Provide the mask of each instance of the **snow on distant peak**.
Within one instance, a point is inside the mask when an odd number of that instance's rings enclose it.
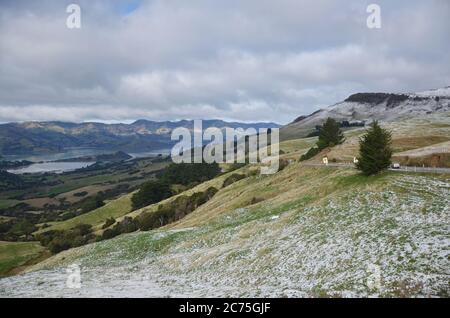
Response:
[[[442,96],[449,97],[450,97],[450,86],[447,86],[447,87],[429,90],[424,91],[413,94],[414,95],[424,97],[433,97],[437,96],[444,97]]]

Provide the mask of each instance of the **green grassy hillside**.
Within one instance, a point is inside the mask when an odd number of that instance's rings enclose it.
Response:
[[[114,200],[112,200],[104,206],[93,211],[65,221],[49,223],[50,227],[42,229],[36,232],[36,234],[52,230],[66,230],[74,227],[79,224],[89,224],[98,230],[103,223],[109,218],[114,218],[121,221],[126,216],[135,216],[140,214],[145,211],[156,209],[158,205],[151,206],[131,212],[131,193]],[[281,143],[280,148],[284,153],[283,158],[292,159],[296,159],[310,147],[316,140],[316,138],[309,138],[286,141]],[[196,192],[205,191],[209,186],[221,187],[224,179],[229,175],[226,174],[208,182],[206,182],[183,193],[189,195]],[[177,197],[175,196],[161,202],[163,203],[172,201]]]
[[[78,216],[67,220],[59,222],[55,222],[49,226],[36,232],[36,234],[51,230],[65,230],[70,229],[80,224],[87,224],[91,225],[95,228],[103,224],[107,218],[117,218],[127,214],[131,211],[131,198],[132,194],[128,194],[116,199],[111,201],[107,203],[103,206],[90,212]]]
[[[401,125],[391,123],[386,126],[393,134],[393,146],[396,153],[407,150],[418,149],[443,142],[450,139],[450,126],[444,124],[449,120],[450,114],[439,114],[439,116],[431,116],[404,121]],[[135,216],[145,211],[156,209],[157,205],[152,206],[135,211],[130,213],[131,207],[131,195],[127,195],[112,201],[105,206],[86,214],[61,222],[54,223],[49,227],[37,232],[47,231],[54,229],[68,229],[72,228],[78,224],[84,223],[92,225],[98,229],[108,218],[112,217],[120,220],[125,216]],[[345,132],[346,140],[344,144],[338,146],[331,149],[327,154],[330,160],[334,159],[338,162],[352,162],[354,156],[358,156],[358,141],[360,136],[364,133],[364,129],[360,128]],[[317,137],[306,138],[283,141],[279,144],[282,152],[281,158],[296,160],[311,147],[316,143]],[[223,181],[226,177],[226,175],[198,186],[186,192],[188,194],[206,190],[208,186],[220,187]],[[317,162],[321,162],[321,154],[309,161]],[[244,183],[244,187],[252,188],[254,186]],[[172,197],[164,202],[169,202],[176,197]],[[225,205],[221,208],[228,209],[229,205]],[[254,199],[261,199],[256,194]],[[259,196],[263,198],[266,194]]]
[[[12,270],[21,266],[41,256],[45,249],[37,242],[0,242],[0,276],[3,276],[7,274]]]
[[[194,187],[183,194],[191,194],[213,186],[220,189],[213,198],[179,221],[149,232],[137,232],[62,252],[34,266],[25,275],[1,279],[0,296],[36,295],[57,296],[255,296],[326,296],[339,297],[362,296],[400,297],[419,296],[449,296],[448,269],[450,265],[450,175],[438,174],[408,174],[397,172],[388,172],[372,177],[364,177],[351,168],[312,167],[294,161],[283,170],[270,176],[251,173],[255,166],[246,166],[232,172],[247,176],[226,187],[222,186],[229,173]],[[442,117],[429,120],[411,120],[391,127],[394,135],[394,146],[400,151],[418,148],[443,141],[450,127],[438,123],[449,118]],[[104,207],[104,213],[91,212],[102,217],[86,215],[83,221],[95,225],[115,211],[118,215],[136,216],[142,213],[155,211],[159,204],[171,202],[174,198],[128,213],[129,198],[121,198],[122,208],[114,201]],[[80,290],[61,288],[65,282],[65,267],[74,264],[81,265],[83,286]],[[284,150],[283,158],[295,157],[307,150],[315,139],[284,141],[280,148]],[[346,134],[347,142],[331,150],[335,156],[352,155],[352,146],[363,130],[353,130]],[[71,226],[77,224],[72,222],[53,226]],[[424,138],[433,135],[437,138]]]
[[[219,191],[214,198],[179,222],[154,231],[133,233],[110,240],[63,252],[41,263],[24,277],[3,279],[4,291],[14,284],[31,294],[43,292],[49,295],[66,295],[215,296],[381,296],[448,296],[448,233],[450,198],[450,175],[408,175],[397,173],[387,173],[367,179],[351,169],[315,168],[292,164],[281,172],[270,176],[252,176],[237,182]],[[54,279],[60,277],[62,268],[76,262],[85,270],[83,276],[84,286],[80,291],[50,289],[44,278],[38,287],[34,280],[45,273]],[[370,282],[374,279],[378,282],[375,286]]]

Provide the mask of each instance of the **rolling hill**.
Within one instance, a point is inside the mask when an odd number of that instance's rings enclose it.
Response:
[[[269,177],[254,176],[242,180],[222,190],[209,202],[177,223],[155,231],[131,233],[106,241],[63,252],[45,261],[26,274],[1,280],[0,295],[5,296],[168,296],[386,296],[448,296],[448,238],[449,176],[410,176],[391,172],[369,180],[359,176],[352,170],[307,168],[294,164],[277,174]],[[66,280],[65,267],[72,264],[80,264],[82,271],[83,288],[77,290],[63,288]],[[380,289],[367,284],[374,274],[373,268],[380,273]],[[253,197],[265,198],[261,203],[251,204]]]
[[[39,296],[72,296],[145,297],[207,296],[302,297],[318,296],[327,297],[376,296],[387,297],[449,297],[448,287],[450,203],[450,174],[408,174],[400,172],[387,172],[367,179],[351,168],[310,167],[298,162],[293,162],[274,175],[260,175],[251,172],[258,168],[248,165],[232,172],[244,175],[243,179],[223,188],[223,181],[231,173],[223,175],[192,188],[187,192],[195,193],[212,186],[220,189],[213,198],[179,221],[153,231],[130,233],[108,240],[65,251],[38,264],[22,275],[1,279],[0,295],[6,297]],[[396,153],[429,147],[442,143],[450,134],[450,113],[422,115],[412,119],[388,122],[383,124],[393,130],[393,140]],[[284,159],[297,158],[315,142],[315,138],[283,141],[280,146]],[[336,159],[353,155],[355,139],[365,131],[361,128],[346,132],[346,143],[330,150]],[[67,266],[76,264],[81,267],[82,289],[65,288]],[[160,203],[122,216],[135,216],[145,211],[152,213]],[[93,225],[100,224],[100,220],[93,220]]]

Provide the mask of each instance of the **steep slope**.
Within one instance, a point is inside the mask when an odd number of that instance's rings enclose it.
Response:
[[[445,154],[450,155],[450,113],[444,113],[418,117],[418,118],[383,124],[383,126],[392,132],[394,155],[394,160],[402,162],[403,157],[414,157],[419,159],[424,157]],[[103,207],[69,220],[52,223],[50,227],[38,231],[38,233],[55,229],[69,229],[78,224],[91,224],[97,231],[109,217],[113,217],[120,221],[125,216],[135,216],[145,211],[158,208],[155,206],[148,207],[129,213],[131,206],[131,195],[125,195],[108,203]],[[327,151],[327,155],[330,161],[335,161],[339,163],[351,163],[354,157],[358,155],[358,140],[365,130],[361,128],[345,132],[346,142]],[[316,137],[284,141],[280,143],[281,157],[283,159],[296,161],[317,141]],[[224,175],[194,188],[183,193],[189,195],[195,192],[205,191],[210,186],[220,188],[227,175]],[[322,156],[318,155],[307,162],[322,163]],[[171,202],[175,197],[165,200],[164,202]],[[443,163],[442,167],[450,166]]]
[[[40,245],[39,242],[6,242],[0,241],[0,277],[10,273],[13,270],[17,270],[18,267],[23,265],[29,262],[37,259],[45,255],[45,248]]]
[[[417,93],[403,94],[371,93],[360,93],[352,95],[344,101],[323,109],[317,111],[308,116],[302,116],[298,118],[292,123],[282,128],[280,132],[281,139],[289,139],[303,137],[314,130],[315,126],[322,124],[329,116],[339,121],[358,122],[370,122],[373,120],[378,120],[388,122],[417,117],[427,114],[445,112],[450,111],[450,87]]]
[[[249,177],[221,190],[213,199],[178,223],[156,231],[135,233],[64,252],[40,264],[27,274],[1,280],[0,295],[5,296],[207,296],[427,296],[448,296],[449,235],[450,176],[413,176],[391,173],[368,179],[349,169],[309,168],[293,164],[275,175]],[[67,265],[80,264],[83,286],[80,290],[65,288]],[[263,202],[252,204],[252,197],[266,198]]]

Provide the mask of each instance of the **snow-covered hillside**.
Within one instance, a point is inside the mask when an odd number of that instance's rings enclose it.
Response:
[[[212,186],[219,189],[213,198],[177,222],[149,232],[136,232],[62,252],[34,266],[21,275],[0,279],[0,297],[89,297],[93,296],[116,297],[181,297],[247,296],[256,297],[309,297],[313,296],[358,297],[374,296],[391,297],[449,297],[450,241],[450,175],[390,172],[367,178],[350,168],[312,167],[294,161],[278,173],[271,175],[254,174],[256,167],[248,165],[205,182],[189,190],[189,194],[203,191]],[[394,151],[416,151],[408,154],[430,154],[449,145],[450,115],[436,113],[398,122],[383,125],[392,132]],[[328,153],[330,159],[346,160],[354,157],[357,151],[357,142],[364,129],[345,132],[346,141]],[[282,159],[297,159],[311,147],[316,139],[308,138],[281,142]],[[79,290],[66,287],[71,265],[80,265],[82,286]],[[224,180],[236,173],[246,177],[224,188]],[[156,211],[160,202],[126,215],[134,217],[143,211]],[[119,200],[109,202],[109,207],[120,208]]]
[[[282,128],[281,132],[282,138],[302,137],[314,130],[315,126],[321,124],[326,118],[331,117],[339,121],[360,122],[369,122],[376,120],[389,122],[401,119],[406,119],[433,113],[450,111],[450,87],[447,87],[438,89],[415,93],[401,94],[375,93],[360,93],[352,95],[342,102],[333,105],[315,112],[307,116],[302,116],[298,118],[292,123]]]
[[[450,98],[450,86],[447,87],[429,90],[412,94],[410,95],[415,95],[425,97],[445,97]]]
[[[36,271],[0,280],[0,297],[215,297],[309,297],[313,296],[358,297],[376,296],[391,297],[448,297],[450,184],[447,178],[432,176],[410,176],[393,174],[365,183],[350,170],[309,170],[299,173],[299,168],[292,165],[284,170],[275,178],[254,178],[247,181],[258,188],[267,187],[266,183],[287,182],[294,177],[298,179],[290,183],[291,191],[283,191],[270,203],[237,208],[216,216],[205,224],[177,229],[164,229],[148,232],[137,232],[64,252],[38,266]],[[72,264],[80,265],[82,286],[79,290],[66,287],[68,276],[66,269]],[[312,196],[323,188],[323,182],[336,191],[323,198]],[[311,177],[316,177],[321,173],[322,186],[317,181],[311,190]],[[218,200],[231,200],[229,195],[215,198],[211,204],[219,204]],[[230,187],[227,191],[241,191],[242,182]],[[304,177],[310,177],[305,188]]]

